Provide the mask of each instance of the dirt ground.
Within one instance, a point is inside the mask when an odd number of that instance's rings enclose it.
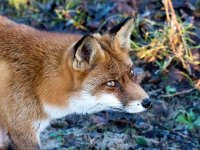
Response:
[[[49,127],[42,133],[41,137],[42,141],[43,149],[49,150],[56,149],[96,149],[100,150],[104,149],[109,150],[132,150],[130,149],[160,150],[164,149],[165,150],[171,149],[172,150],[196,150],[200,149],[200,132],[199,128],[192,131],[189,131],[185,126],[180,124],[176,122],[174,118],[178,110],[183,110],[193,108],[198,115],[200,115],[200,107],[199,92],[195,91],[194,92],[178,97],[166,98],[164,99],[159,96],[163,93],[161,92],[152,94],[151,97],[153,101],[153,107],[148,111],[138,114],[130,114],[119,112],[112,112],[106,111],[90,115],[71,115],[59,120],[53,121],[50,127]]]

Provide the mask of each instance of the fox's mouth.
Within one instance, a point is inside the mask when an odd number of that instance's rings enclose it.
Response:
[[[152,101],[151,103],[150,99],[147,98],[145,99],[141,102],[142,101],[134,101],[128,104],[127,106],[123,105],[120,107],[110,107],[110,108],[109,110],[121,112],[135,113],[139,113],[147,110],[152,106]]]
[[[115,103],[98,103],[90,108],[89,110],[94,109],[99,111],[103,110],[114,111],[120,112],[133,113],[139,113],[145,111],[151,107],[152,103],[150,100],[151,99],[144,99],[143,101],[139,100],[135,100],[126,105],[122,104],[118,99]]]
[[[121,107],[111,107],[107,110],[112,111],[123,112],[127,112],[124,107],[119,108]]]
[[[110,107],[106,110],[111,111],[113,111],[127,113],[138,113],[148,110],[146,109],[141,110],[137,109],[133,109],[129,110],[131,109],[127,109],[124,107],[122,108]]]
[[[123,106],[119,107],[112,107],[112,106],[107,109],[109,111],[126,112],[124,113],[138,113],[143,112],[149,109],[152,105],[152,104],[147,108],[141,107],[139,106],[143,104],[141,104],[136,105],[139,107],[135,107],[134,105]]]

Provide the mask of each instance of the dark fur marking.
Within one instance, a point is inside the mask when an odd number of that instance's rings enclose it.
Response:
[[[85,38],[90,36],[92,35],[86,35],[84,36],[76,43],[74,47],[75,51],[80,47],[83,42]]]
[[[82,48],[81,52],[81,56],[83,59],[89,63],[89,59],[92,52],[91,51],[93,50],[89,47],[91,46],[87,44],[88,43],[85,43]],[[83,36],[75,45],[74,48],[74,57],[75,59],[75,55],[77,50],[81,45],[85,39],[85,38],[89,37],[93,38],[93,36],[91,35],[87,35]]]
[[[114,35],[122,28],[120,27],[124,26],[127,22],[128,21],[133,17],[129,17],[127,18],[123,21],[111,29],[109,33],[112,35]]]
[[[86,43],[86,44],[83,45],[81,53],[81,58],[83,58],[83,60],[85,60],[88,64],[90,60],[90,56],[92,52],[92,49],[90,45]]]

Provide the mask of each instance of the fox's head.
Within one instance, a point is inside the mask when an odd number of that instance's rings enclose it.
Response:
[[[74,80],[77,80],[77,84],[81,84],[81,89],[76,96],[72,96],[69,100],[69,104],[74,111],[78,113],[89,113],[103,110],[107,109],[122,110],[132,113],[136,113],[144,111],[151,105],[151,102],[148,95],[140,85],[137,76],[134,71],[134,67],[133,63],[130,58],[128,53],[130,48],[130,38],[133,27],[134,20],[133,18],[129,18],[124,21],[112,29],[107,33],[102,35],[98,34],[88,35],[83,37],[74,45],[73,50],[72,68],[74,69],[75,73]]]

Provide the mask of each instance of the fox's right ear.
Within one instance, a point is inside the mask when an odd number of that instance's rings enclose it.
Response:
[[[129,17],[127,18],[122,22],[117,25],[113,28],[111,29],[109,33],[114,41],[114,43],[118,46],[123,50],[128,51],[130,48],[130,44],[131,42],[130,37],[133,29],[134,23],[134,19],[135,21],[134,17]]]
[[[104,54],[101,48],[101,47],[97,41],[94,37],[90,35],[87,35],[83,37],[75,44],[74,48],[74,52],[73,67],[74,69],[82,72],[90,68],[93,64],[97,63],[97,62]]]

